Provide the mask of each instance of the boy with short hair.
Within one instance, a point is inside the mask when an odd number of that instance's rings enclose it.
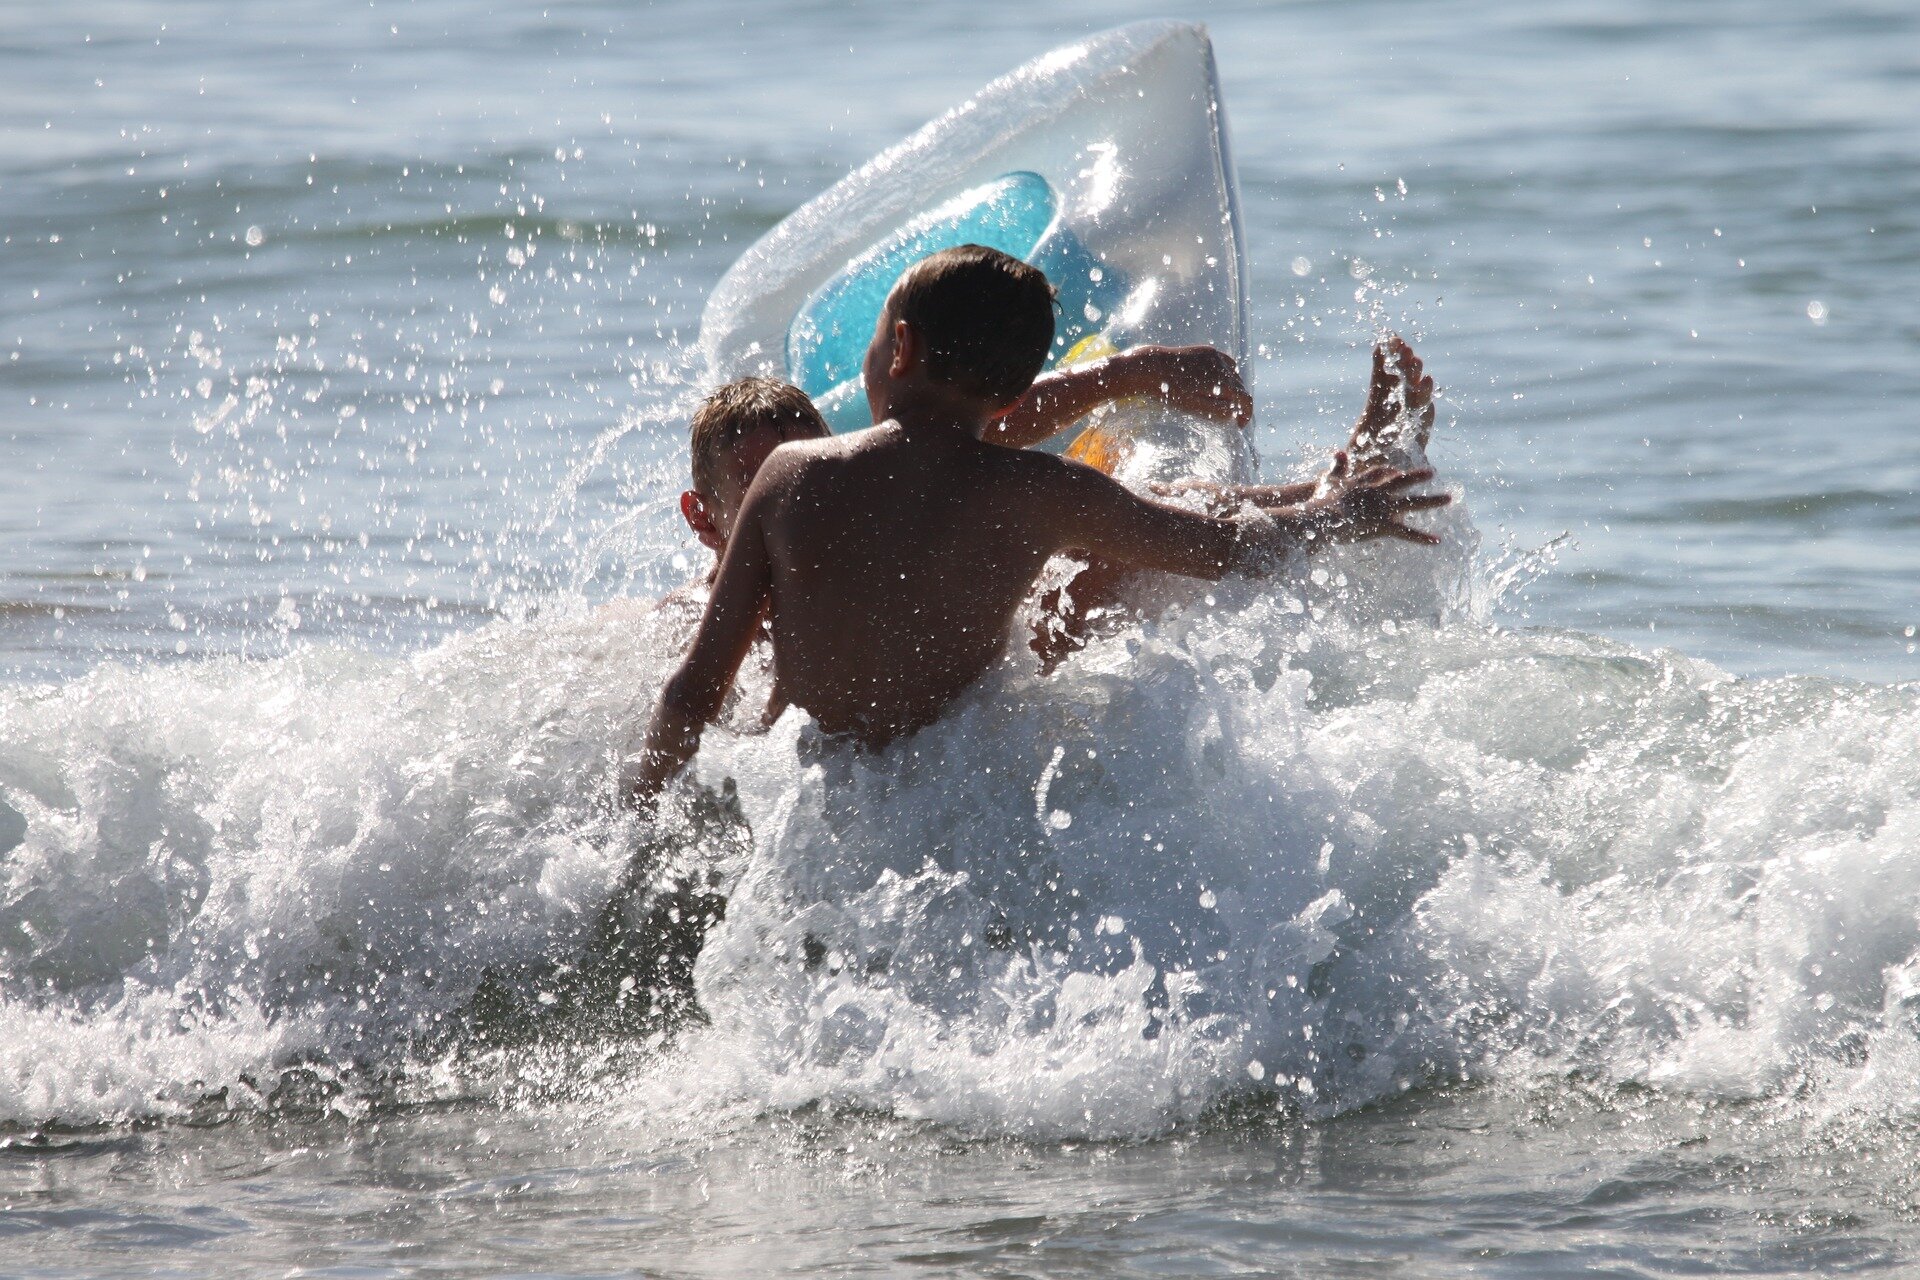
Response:
[[[1206,346],[1141,346],[1085,366],[1047,373],[1035,380],[1028,393],[991,424],[987,439],[1005,447],[1022,448],[1047,440],[1104,403],[1120,398],[1151,397],[1192,414],[1246,427],[1253,405],[1232,357]],[[711,583],[746,491],[768,456],[779,444],[827,437],[831,430],[803,390],[775,379],[747,375],[715,389],[700,403],[691,420],[689,454],[692,487],[680,494],[680,511],[693,534],[717,558],[702,583]],[[669,593],[658,604],[704,607],[704,593],[691,583]]]
[[[690,630],[698,621],[744,495],[766,458],[782,443],[827,437],[831,429],[801,389],[771,378],[747,376],[718,387],[703,400],[691,420],[689,455],[692,487],[680,495],[680,511],[693,534],[717,556],[708,573],[667,593],[652,607],[680,614],[676,622]],[[1087,365],[1042,374],[1022,398],[992,423],[986,438],[1004,447],[1024,447],[1047,440],[1107,401],[1145,396],[1194,415],[1244,427],[1251,421],[1252,402],[1232,357],[1207,346],[1140,346]],[[1118,574],[1101,578],[1102,592],[1096,597],[1090,578],[1074,592],[1079,612],[1044,610],[1046,635],[1075,637],[1058,648],[1061,655],[1080,642],[1085,612],[1097,605],[1120,601],[1129,582]],[[769,722],[785,708],[777,693],[762,718]]]
[[[986,443],[996,423],[1031,390],[1053,339],[1053,292],[1039,270],[990,248],[967,246],[939,253],[908,270],[888,296],[863,369],[875,428],[776,448],[756,474],[731,525],[710,600],[687,657],[662,691],[643,751],[622,790],[634,801],[648,802],[696,751],[702,728],[716,713],[768,609],[781,688],[828,734],[876,747],[926,725],[1000,656],[1013,616],[1049,557],[1081,552],[1111,563],[1213,579],[1233,570],[1265,572],[1286,552],[1324,540],[1391,536],[1428,544],[1435,539],[1404,524],[1404,516],[1451,500],[1405,492],[1432,472],[1377,469],[1331,477],[1325,496],[1283,503],[1254,497],[1260,515],[1210,517],[1138,497],[1103,474],[1074,462]]]
[[[692,416],[689,447],[692,488],[681,495],[682,515],[703,545],[721,552],[748,487],[767,457],[780,443],[825,437],[831,432],[811,400],[797,387],[765,377],[745,377],[721,386],[707,396]]]

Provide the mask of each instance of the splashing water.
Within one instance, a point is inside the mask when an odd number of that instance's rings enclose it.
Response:
[[[1727,1099],[1811,1094],[1822,1105],[1906,1112],[1920,980],[1920,691],[1804,678],[1738,681],[1704,663],[1552,630],[1503,631],[1486,622],[1465,511],[1446,512],[1450,551],[1375,545],[1323,554],[1268,588],[1233,582],[1093,645],[1046,679],[1014,660],[937,725],[880,756],[836,752],[791,714],[766,735],[712,734],[700,775],[735,779],[757,839],[721,869],[731,900],[696,969],[707,1022],[656,1050],[619,1093],[645,1110],[667,1095],[721,1112],[829,1103],[1001,1133],[1139,1135],[1193,1122],[1229,1102],[1331,1113],[1446,1080],[1577,1075]],[[470,1011],[483,983],[539,985],[581,955],[638,833],[604,801],[679,642],[666,615],[618,608],[496,624],[408,659],[316,646],[279,659],[96,671],[71,683],[0,693],[0,1027],[0,1116],[76,1122],[266,1104],[320,1078],[326,1105],[494,1092],[512,1082]]]

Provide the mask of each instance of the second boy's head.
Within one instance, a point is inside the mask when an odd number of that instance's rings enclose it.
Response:
[[[941,251],[915,264],[896,282],[883,308],[863,368],[869,403],[876,422],[888,415],[895,395],[903,391],[933,392],[967,407],[997,413],[1021,399],[1043,367],[1055,336],[1054,293],[1041,270],[997,250],[972,244]]]
[[[680,496],[683,516],[703,545],[722,552],[751,481],[774,449],[788,441],[826,437],[829,429],[808,396],[798,388],[769,378],[744,377],[712,391],[695,412],[692,422],[690,453],[693,487]]]

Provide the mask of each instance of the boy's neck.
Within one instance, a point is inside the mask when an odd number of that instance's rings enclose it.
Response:
[[[875,420],[894,422],[911,433],[936,432],[954,432],[975,440],[981,439],[994,417],[994,408],[981,403],[977,398],[956,393],[936,384],[919,383],[891,388]]]

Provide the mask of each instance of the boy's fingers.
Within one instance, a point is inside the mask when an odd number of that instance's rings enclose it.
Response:
[[[1355,481],[1359,484],[1382,483],[1400,474],[1395,468],[1383,463],[1375,463],[1367,466],[1355,475]]]
[[[1436,535],[1421,531],[1399,523],[1394,523],[1387,526],[1385,531],[1389,536],[1427,546],[1434,546],[1441,544],[1441,538]]]
[[[1389,490],[1397,490],[1433,478],[1435,472],[1431,467],[1401,472],[1383,464],[1368,469],[1354,478],[1354,486]]]
[[[1442,493],[1427,495],[1413,495],[1402,497],[1400,500],[1403,510],[1414,511],[1433,509],[1450,505],[1454,499],[1451,494]]]

